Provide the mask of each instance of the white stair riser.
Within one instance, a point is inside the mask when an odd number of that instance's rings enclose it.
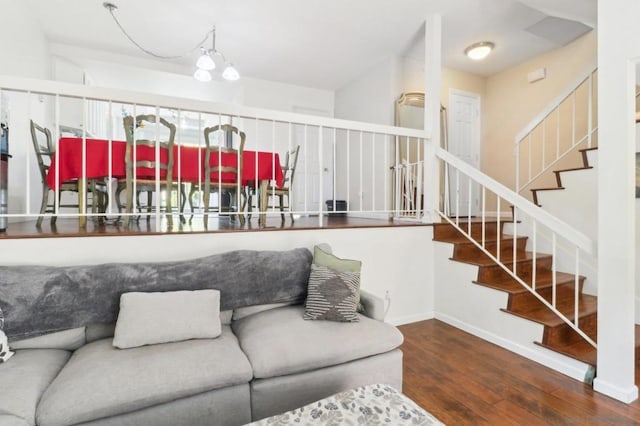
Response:
[[[595,168],[560,173],[564,190],[544,191],[538,191],[538,203],[545,210],[593,239],[597,239],[597,172]]]

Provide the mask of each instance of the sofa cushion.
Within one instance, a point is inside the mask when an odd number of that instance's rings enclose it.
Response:
[[[122,294],[120,300],[120,309],[113,340],[113,346],[123,349],[152,344],[158,344],[192,339],[215,338],[221,334],[221,324],[219,315],[220,299],[220,292],[216,290],[207,290],[159,292],[131,292]]]
[[[389,351],[399,346],[403,342],[403,337],[396,327],[361,315],[359,322],[347,323],[324,321],[307,321],[303,319],[304,308],[298,305],[274,309],[253,315],[234,322],[233,327],[241,346],[251,363],[256,378],[267,378],[302,372],[339,364]]]
[[[38,423],[43,426],[73,424],[126,413],[219,388],[248,382],[253,377],[249,362],[242,352],[235,337],[228,326],[224,326],[220,337],[213,339],[192,340],[126,349],[113,348],[112,339],[103,339],[86,345],[75,352],[65,367],[44,394],[38,406],[37,415]]]
[[[2,414],[0,414],[0,425],[5,426],[29,426],[30,424],[23,419],[12,415]]]
[[[232,316],[232,320],[235,321],[239,320],[250,315],[252,315],[268,310],[281,307],[291,305],[288,303],[278,303],[274,304],[266,304],[250,306],[234,308]]]
[[[17,424],[21,424],[10,417],[16,417],[23,420],[26,424],[35,425],[36,406],[47,386],[51,383],[70,357],[70,352],[52,349],[25,349],[16,351],[10,362],[0,364],[0,412],[3,416],[0,423],[4,425],[4,420],[10,420]]]
[[[10,345],[12,349],[59,349],[71,351],[75,350],[85,344],[85,327],[80,327],[62,331],[50,333],[41,336],[15,341],[11,341]]]

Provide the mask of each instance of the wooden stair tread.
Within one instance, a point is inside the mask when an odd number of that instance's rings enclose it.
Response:
[[[450,259],[452,260],[462,262],[482,267],[485,266],[498,266],[493,260],[486,256],[479,257],[476,255],[462,256]],[[516,263],[520,263],[532,261],[534,257],[533,253],[528,251],[524,252],[519,250],[516,253]],[[508,266],[513,264],[513,253],[508,253],[510,254],[500,256],[500,261]],[[537,262],[546,259],[550,259],[551,255],[548,254],[536,253],[535,257]]]
[[[598,149],[597,145],[596,147],[587,148],[583,148],[578,150],[580,152],[584,152],[596,150]]]
[[[573,171],[586,170],[593,169],[593,166],[582,166],[584,167],[580,167],[564,169],[554,170],[553,173],[557,173],[556,174],[564,172],[569,172]]]
[[[557,327],[565,322],[547,307],[540,302],[537,306],[523,309],[517,309],[513,310],[503,309],[503,311],[516,315],[523,318],[531,320],[550,327]],[[583,318],[597,313],[597,298],[593,296],[582,294],[579,301],[579,318]],[[574,301],[572,297],[570,300],[557,300],[556,308],[566,316],[569,320],[573,320],[574,306]]]
[[[568,345],[549,345],[539,342],[533,342],[540,346],[553,351],[572,358],[595,367],[597,363],[597,350],[586,341],[582,340]]]
[[[531,189],[532,192],[543,191],[561,190],[563,190],[566,188],[562,187],[547,187],[545,188],[539,188]]]
[[[530,292],[514,279],[503,279],[501,280],[492,280],[492,282],[482,282],[475,280],[474,283],[480,285],[504,291],[511,294],[517,294]],[[536,289],[539,290],[553,287],[552,286],[552,275],[551,271],[546,271],[543,273],[538,273],[536,276]],[[571,284],[575,282],[575,275],[561,272],[556,272],[556,285]],[[584,280],[585,276],[580,276],[578,280]],[[531,283],[525,280],[529,285]]]
[[[539,342],[535,342],[535,344],[553,351],[557,352],[593,366],[595,367],[597,362],[597,350],[587,342],[584,339],[570,344],[562,345],[557,344],[549,345]],[[635,325],[635,337],[636,357],[640,352],[640,325]]]
[[[458,233],[456,235],[441,237],[434,237],[433,241],[444,242],[454,244],[473,244],[464,234]],[[496,243],[498,239],[495,232],[485,232],[485,243]],[[506,234],[502,234],[500,241],[512,241],[514,236]],[[518,240],[529,239],[525,236],[516,237]],[[482,244],[481,237],[477,239],[477,242]]]

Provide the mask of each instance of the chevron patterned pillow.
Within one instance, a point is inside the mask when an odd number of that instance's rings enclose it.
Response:
[[[0,308],[0,364],[8,361],[14,353],[9,350],[8,339],[3,330],[4,323],[4,319],[3,314]]]
[[[340,272],[327,267],[312,264],[310,273],[304,320],[326,320],[344,322],[359,322],[359,317],[356,312],[359,296],[360,272]]]

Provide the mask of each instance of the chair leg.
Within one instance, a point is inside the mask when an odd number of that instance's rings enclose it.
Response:
[[[244,194],[243,191],[237,192],[237,189],[236,191],[236,204],[237,208],[236,208],[239,218],[241,226],[244,226],[245,222],[245,216],[246,200],[246,196],[242,202],[241,200]]]
[[[153,202],[153,195],[151,191],[147,191],[147,215],[146,220],[148,224],[150,222],[151,214],[153,210],[152,204]],[[170,192],[169,194],[169,198],[171,196]],[[172,212],[168,212],[169,215]]]
[[[40,211],[40,215],[37,220],[36,225],[37,228],[40,228],[43,220],[43,215],[46,211],[49,193],[49,189],[47,185],[43,183],[42,196]]]
[[[291,220],[292,224],[295,222],[294,215],[292,209],[290,196],[288,193],[287,197],[288,207]]]
[[[281,194],[279,195],[278,195],[280,211],[281,211],[281,220],[283,224],[285,222],[284,205],[284,196],[285,195]]]
[[[179,207],[180,220],[181,224],[187,223],[186,222],[184,215],[184,208],[186,204],[186,198],[185,185],[186,184],[182,183],[179,186],[179,199],[180,209]]]
[[[253,208],[252,201],[253,197],[251,191],[251,189],[247,189],[245,196],[245,200],[247,211],[247,220],[250,220],[252,215]]]
[[[55,213],[55,201],[54,204],[52,207],[52,214],[53,212],[51,219],[51,226],[55,226],[57,221],[57,216]],[[61,201],[62,191],[58,191],[57,195],[58,195],[58,204],[60,207]],[[54,201],[55,199],[55,195],[56,195],[54,191]]]
[[[208,221],[209,204],[210,200],[210,191],[204,191],[203,195],[204,213],[204,222],[206,228]]]
[[[189,219],[189,223],[191,223],[194,216],[194,202],[193,197],[195,196],[196,192],[199,192],[199,187],[195,184],[192,183],[191,186],[188,198],[188,201],[190,209],[191,214]]]

